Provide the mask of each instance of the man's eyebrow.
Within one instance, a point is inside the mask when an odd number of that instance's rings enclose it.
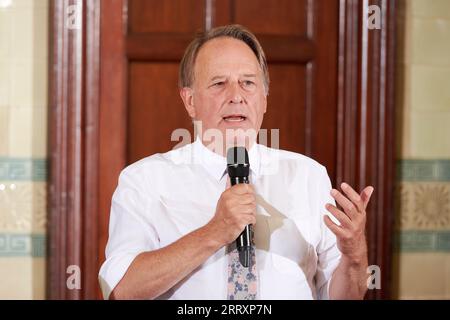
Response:
[[[225,78],[225,76],[223,75],[217,75],[219,76],[215,76],[210,79],[211,83],[212,82],[216,80]]]
[[[227,77],[224,75],[218,75],[213,77],[208,81],[213,82],[216,80],[223,79]],[[255,74],[242,74],[243,77],[250,78],[255,78],[258,76]]]

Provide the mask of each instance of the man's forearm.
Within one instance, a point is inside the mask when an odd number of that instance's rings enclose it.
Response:
[[[367,270],[368,263],[366,254],[359,260],[351,259],[343,256],[338,266],[334,272],[331,280],[329,292],[330,299],[351,299],[355,300],[359,299],[363,299],[367,289],[367,281],[368,277]]]
[[[194,231],[181,238],[168,246],[158,250],[142,253],[137,256],[132,263],[124,276],[111,294],[110,298],[115,299],[153,299],[164,293],[175,285],[208,259],[214,253],[223,246],[212,237],[210,229],[206,226]]]

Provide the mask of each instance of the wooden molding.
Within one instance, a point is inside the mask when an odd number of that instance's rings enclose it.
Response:
[[[373,185],[375,189],[367,214],[367,239],[369,250],[369,265],[379,265],[381,271],[381,290],[368,290],[367,299],[385,299],[390,298],[391,282],[392,231],[394,212],[393,202],[395,171],[394,146],[394,121],[395,15],[396,1],[381,0],[377,1],[340,0],[338,92],[338,133],[337,175],[336,180],[339,185],[344,180],[360,190],[367,185]],[[368,5],[377,4],[381,9],[382,26],[380,30],[368,30],[363,19],[367,16]]]
[[[52,0],[50,4],[50,31],[51,36],[49,73],[50,77],[49,94],[50,107],[49,118],[50,133],[49,137],[50,157],[48,202],[49,206],[48,226],[47,295],[48,299],[90,299],[95,298],[98,268],[98,235],[97,231],[98,213],[97,191],[98,187],[98,113],[99,91],[99,37],[100,9],[99,2],[94,0],[79,0],[82,20],[79,30],[67,28],[68,7],[78,2],[67,0]],[[67,274],[67,267],[78,266],[81,273],[81,289],[68,290],[66,283],[71,274]]]
[[[168,61],[180,61],[186,48],[193,38],[194,34],[173,34],[169,37],[159,34],[129,34],[127,37],[127,53],[128,59],[143,61],[149,60]],[[305,63],[311,60],[314,55],[314,45],[312,41],[304,37],[292,36],[281,36],[257,35],[258,39],[266,52],[267,58],[272,62],[295,63]]]

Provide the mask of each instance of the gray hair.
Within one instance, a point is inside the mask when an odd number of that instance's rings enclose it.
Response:
[[[194,67],[196,58],[201,47],[207,42],[215,38],[224,37],[230,37],[242,41],[249,46],[255,55],[261,68],[263,76],[265,91],[268,95],[269,87],[269,76],[267,62],[263,49],[254,34],[241,25],[234,24],[218,27],[198,34],[192,42],[188,46],[181,61],[179,71],[179,78],[178,82],[179,88],[188,87],[192,86],[194,79]]]

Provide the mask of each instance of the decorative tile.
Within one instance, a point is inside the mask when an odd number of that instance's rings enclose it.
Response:
[[[46,229],[46,183],[38,182],[9,182],[11,183],[0,182],[0,232],[13,232],[18,233],[22,232],[29,233],[44,233]]]
[[[13,181],[46,181],[47,177],[47,159],[38,159],[16,158],[0,157],[0,181],[4,180]]]
[[[396,195],[396,209],[397,215],[396,226],[396,230],[437,230],[450,229],[450,183],[431,182],[409,183],[404,183],[397,184]]]
[[[450,230],[442,231],[434,231],[412,230],[405,231],[401,231],[396,234],[395,243],[395,247],[396,251],[405,252],[450,252]]]
[[[46,236],[43,234],[12,234],[0,233],[0,257],[19,257],[23,256],[40,257],[45,257],[46,251]]]
[[[397,162],[397,180],[402,181],[450,181],[450,160],[416,160],[402,159]]]
[[[395,194],[395,206],[396,206],[395,210],[396,214],[395,225],[395,230],[399,230],[407,228],[408,225],[411,218],[409,216],[411,211],[409,198],[411,192],[407,189],[409,184],[402,183],[396,185]]]

